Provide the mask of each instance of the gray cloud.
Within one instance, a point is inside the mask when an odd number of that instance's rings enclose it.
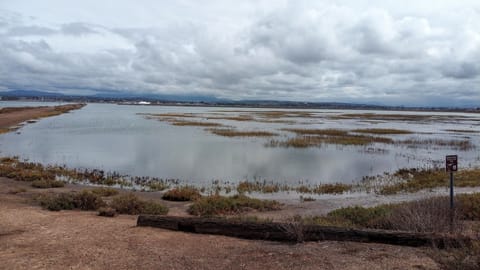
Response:
[[[459,105],[480,105],[480,29],[480,16],[478,11],[453,4],[437,7],[435,15],[419,4],[418,12],[387,5],[374,8],[358,4],[333,4],[328,1],[313,3],[301,1],[289,2],[279,8],[268,1],[246,2],[236,8],[225,4],[211,3],[207,7],[191,2],[159,6],[152,2],[152,12],[159,12],[156,17],[147,10],[119,1],[119,14],[98,14],[79,12],[90,16],[72,16],[70,21],[58,14],[50,14],[57,20],[43,20],[42,14],[31,14],[32,10],[20,4],[10,7],[13,11],[0,11],[0,86],[3,90],[24,88],[73,93],[91,93],[98,91],[213,95],[224,98],[364,102],[375,102],[398,105],[445,105],[449,102]],[[81,11],[90,11],[88,3],[77,7]],[[470,2],[471,7],[479,8]]]

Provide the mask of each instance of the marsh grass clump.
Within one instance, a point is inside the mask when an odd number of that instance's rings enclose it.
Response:
[[[383,186],[379,191],[380,194],[387,195],[395,194],[401,192],[415,192],[424,189],[431,189],[448,185],[448,177],[444,170],[439,168],[427,169],[419,169],[414,168],[410,169],[401,169],[395,172],[394,176],[403,179],[403,181],[390,185]],[[480,186],[480,168],[474,168],[476,169],[461,170],[456,173],[454,185],[458,187],[471,187]]]
[[[232,129],[207,129],[210,133],[221,136],[228,137],[269,137],[278,135],[278,134],[270,132],[264,131],[240,131]]]
[[[152,215],[166,215],[169,211],[168,207],[165,206],[161,204],[151,200],[147,201],[145,201],[143,202],[143,206],[141,212],[141,214]]]
[[[99,188],[91,189],[90,192],[96,195],[103,197],[108,197],[116,195],[119,193],[118,190],[117,190],[113,188],[101,187]]]
[[[358,129],[352,130],[353,132],[360,133],[374,134],[383,135],[388,135],[407,134],[411,134],[414,132],[407,130],[394,129],[376,128],[369,128],[365,129]]]
[[[102,199],[101,196],[92,192],[87,190],[84,190],[74,195],[74,202],[75,208],[82,210],[96,210],[107,205],[106,204]]]
[[[350,191],[352,189],[352,185],[345,184],[339,183],[335,183],[333,184],[322,184],[317,186],[312,189],[312,193],[321,194],[342,194],[342,193]]]
[[[163,193],[162,199],[172,201],[192,201],[197,199],[201,197],[201,195],[198,189],[192,186],[183,186],[181,187],[177,187],[168,191],[164,194]]]
[[[115,217],[117,213],[116,214],[116,210],[110,207],[102,207],[98,209],[98,214],[99,216],[110,217]]]
[[[374,136],[359,135],[355,135],[347,134],[349,135],[335,136],[331,136],[303,135],[294,137],[289,139],[285,141],[272,140],[266,144],[266,146],[275,147],[288,147],[299,148],[316,147],[321,146],[325,144],[346,145],[351,145],[356,146],[367,145],[375,143],[383,143],[388,144],[393,142],[393,140],[389,138]]]
[[[253,192],[272,193],[276,193],[276,192],[289,190],[289,186],[283,185],[276,183],[269,183],[265,181],[243,181],[238,184],[236,189],[238,193],[242,194],[247,192],[249,193]]]
[[[251,198],[244,195],[237,195],[230,197],[226,197],[218,195],[210,195],[212,196],[203,197],[197,200],[188,208],[188,212],[193,215],[202,216],[212,216],[221,215],[236,214],[252,210],[262,211],[275,210],[280,209],[281,204],[273,200],[263,200]]]
[[[57,194],[43,194],[36,198],[36,200],[40,205],[42,208],[47,209],[51,211],[70,210],[74,209],[75,207],[74,195],[70,193],[59,193]]]
[[[416,148],[432,146],[436,146],[447,147],[454,150],[465,151],[471,150],[476,148],[475,144],[474,144],[469,140],[455,140],[435,139],[408,139],[404,140],[395,141],[395,144],[406,145],[407,147]]]
[[[480,221],[480,193],[474,193],[470,194],[464,194],[456,195],[456,198],[458,206],[460,210],[459,213],[462,219],[467,220],[471,220]]]
[[[162,181],[152,181],[147,184],[147,185],[150,191],[162,191],[169,188],[169,185],[166,183]]]
[[[435,119],[439,119],[437,116],[429,115],[422,115],[416,114],[418,115],[404,114],[387,114],[365,113],[354,113],[352,114],[342,114],[338,115],[330,116],[330,118],[335,120],[344,119],[352,119],[369,120],[392,121],[423,121]]]
[[[64,187],[65,183],[62,181],[56,180],[52,180],[42,179],[40,180],[35,180],[31,182],[31,186],[35,188],[57,188]]]
[[[132,193],[128,193],[126,194],[122,194],[118,196],[113,198],[113,199],[109,205],[114,209],[120,214],[125,214],[136,215],[141,213],[143,208],[143,201],[138,197]]]
[[[101,197],[86,190],[76,193],[53,193],[43,194],[36,198],[36,201],[44,208],[52,211],[67,210],[77,209],[84,210],[96,210],[101,207],[106,206],[106,204]]]
[[[338,221],[343,219],[346,223],[350,223],[358,227],[375,228],[379,227],[379,224],[383,224],[386,217],[391,213],[392,209],[392,205],[382,205],[374,207],[368,208],[359,206],[347,207],[334,210],[328,213],[327,217]]]
[[[140,214],[163,215],[168,213],[168,208],[161,204],[154,201],[145,201],[141,199],[132,193],[123,194],[115,197],[109,205],[111,208],[115,209],[117,213],[122,214],[136,215]]]

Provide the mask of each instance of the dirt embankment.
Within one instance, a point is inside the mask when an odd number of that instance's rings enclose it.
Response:
[[[143,227],[136,227],[136,216],[121,215],[114,218],[98,217],[95,212],[81,211],[67,211],[53,212],[44,210],[30,202],[33,195],[40,192],[51,192],[51,189],[43,190],[30,188],[29,183],[0,178],[0,262],[0,269],[373,269],[437,269],[437,265],[427,255],[427,249],[375,244],[327,241],[296,244],[283,244],[274,242],[245,240],[221,236],[201,235]],[[61,191],[76,190],[86,187],[69,185]],[[13,194],[16,189],[23,192]]]
[[[74,110],[82,108],[86,104],[69,104],[65,105],[53,106],[29,107],[16,107],[0,108],[0,133],[9,131],[17,127],[26,121],[33,120],[46,117],[53,116],[68,112]]]

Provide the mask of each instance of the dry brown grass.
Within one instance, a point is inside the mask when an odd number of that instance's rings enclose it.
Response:
[[[265,146],[276,147],[292,147],[297,148],[316,147],[321,146],[325,144],[348,145],[368,145],[374,143],[391,143],[394,141],[389,138],[373,136],[357,135],[346,135],[344,136],[333,136],[329,137],[321,136],[299,136],[289,139],[285,141],[272,140]]]
[[[476,146],[468,140],[456,140],[434,139],[407,139],[403,140],[395,141],[395,144],[403,144],[413,148],[435,146],[447,147],[454,150],[466,151],[471,150],[476,148]]]

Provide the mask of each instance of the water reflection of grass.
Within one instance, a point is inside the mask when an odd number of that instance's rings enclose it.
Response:
[[[206,129],[213,134],[221,136],[230,137],[268,137],[274,136],[278,135],[275,133],[264,131],[240,131],[232,129]]]
[[[346,136],[349,132],[345,130],[335,129],[310,129],[290,128],[286,128],[281,130],[286,131],[293,132],[300,135],[318,135],[337,136]]]
[[[445,131],[456,133],[480,133],[480,131],[475,130],[471,130],[455,129],[446,129]]]
[[[365,129],[355,129],[351,131],[358,133],[377,134],[381,135],[406,134],[411,134],[414,132],[407,130],[394,129],[382,128],[369,128]]]
[[[191,121],[183,121],[173,120],[175,121],[170,121],[170,125],[171,124],[175,126],[192,126],[209,127],[214,127],[223,126],[222,124],[213,122],[209,122]]]

